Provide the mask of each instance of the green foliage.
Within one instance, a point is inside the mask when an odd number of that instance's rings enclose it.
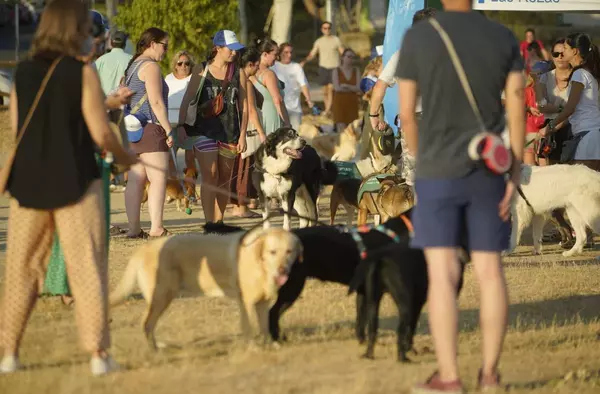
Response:
[[[542,34],[540,27],[553,27],[560,24],[561,13],[549,12],[522,12],[500,11],[484,11],[485,15],[489,18],[506,26],[511,29],[516,36],[520,39],[524,38],[525,30],[529,28],[534,28],[539,39],[546,40],[550,38],[544,36],[548,34]]]
[[[143,31],[150,27],[156,27],[169,32],[169,49],[162,65],[163,71],[169,71],[169,64],[172,57],[177,51],[185,49],[194,55],[197,61],[203,60],[212,46],[211,38],[218,30],[225,29],[237,31],[239,23],[237,0],[132,0],[118,8],[118,14],[115,20],[120,29],[127,31],[135,44]]]

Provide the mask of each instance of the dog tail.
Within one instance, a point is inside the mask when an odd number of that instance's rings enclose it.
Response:
[[[325,185],[332,185],[336,182],[338,174],[338,170],[336,165],[331,161],[327,160],[328,161],[324,161],[322,169],[322,183]]]
[[[144,260],[144,253],[140,250],[131,257],[122,279],[117,286],[111,293],[109,298],[111,307],[117,306],[123,303],[134,290],[137,283],[137,278],[138,272],[142,265]]]
[[[378,259],[368,258],[363,260],[362,260],[355,270],[354,275],[352,279],[349,284],[348,295],[350,295],[357,291],[361,287],[365,286],[368,279],[373,277],[373,271],[377,269]]]

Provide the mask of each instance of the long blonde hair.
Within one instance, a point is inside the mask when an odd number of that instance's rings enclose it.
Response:
[[[91,24],[87,2],[79,0],[53,0],[46,5],[43,12],[31,46],[30,54],[32,57],[44,53],[53,53],[76,57],[81,55],[83,42],[88,38]]]

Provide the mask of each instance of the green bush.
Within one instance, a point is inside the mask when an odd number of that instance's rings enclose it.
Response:
[[[219,29],[226,29],[237,31],[239,23],[238,19],[238,0],[132,0],[118,7],[118,14],[115,20],[119,28],[128,32],[134,45],[144,30],[150,27],[156,27],[169,32],[169,50],[162,63],[163,72],[170,72],[169,64],[172,57],[177,51],[185,49],[194,55],[197,61],[203,60],[212,46],[211,38]]]

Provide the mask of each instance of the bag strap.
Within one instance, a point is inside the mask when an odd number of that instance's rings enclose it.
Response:
[[[63,55],[55,59],[49,68],[43,80],[25,119],[19,131],[16,143],[14,148],[15,152],[17,148],[23,137],[24,133],[28,126],[30,122],[34,112],[37,107],[42,96],[46,88],[48,83],[58,64],[63,58]]]
[[[142,106],[147,100],[148,96],[147,92],[146,92],[134,107],[131,109],[130,114],[132,114],[132,115],[136,113],[140,110]]]
[[[202,73],[198,87],[197,92],[196,90],[195,100],[196,102],[199,101],[199,97],[207,76],[208,70],[208,64],[206,64]]]
[[[454,66],[471,107],[483,132],[486,128],[481,113],[478,107],[467,77],[454,46],[449,36],[436,19],[430,18],[428,21],[436,30],[439,34],[446,47]]]
[[[222,84],[222,91],[225,93],[233,77],[233,75],[235,71],[235,66],[233,62],[232,62],[228,64],[228,66],[225,77]]]
[[[136,104],[130,111],[129,113],[133,115],[139,111],[148,98],[148,93],[146,92],[140,99]],[[148,62],[150,60],[143,60],[139,62],[138,62],[127,79],[126,86],[128,86],[131,80],[131,79],[139,67],[143,64]],[[121,114],[124,115],[120,118],[119,123],[121,122],[125,114]]]

